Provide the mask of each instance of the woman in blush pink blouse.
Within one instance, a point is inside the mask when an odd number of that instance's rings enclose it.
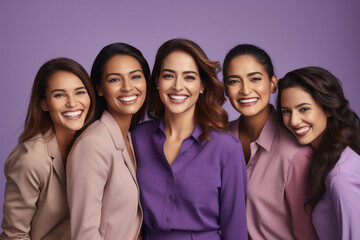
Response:
[[[223,66],[223,75],[227,95],[232,105],[241,115],[237,120],[230,122],[230,131],[238,137],[242,144],[247,166],[248,184],[246,203],[248,233],[250,239],[317,239],[316,233],[311,222],[311,212],[304,209],[305,202],[310,199],[309,169],[311,148],[307,147],[301,147],[294,138],[282,125],[273,106],[269,104],[271,93],[275,93],[277,85],[277,79],[274,73],[271,59],[265,51],[253,45],[243,44],[235,47],[227,54]]]
[[[225,110],[221,107],[225,99],[223,85],[218,79],[216,73],[220,66],[218,62],[209,60],[201,48],[194,42],[184,39],[173,39],[164,43],[159,49],[157,53],[150,84],[151,93],[149,101],[149,116],[154,120],[146,122],[135,128],[132,133],[138,164],[138,170],[137,174],[141,192],[141,201],[144,211],[144,231],[146,240],[242,240],[247,239],[245,208],[246,174],[243,155],[240,141],[232,135],[226,132],[227,128],[227,115]]]
[[[317,67],[308,67],[289,72],[280,80],[277,107],[281,114],[284,124],[296,137],[300,144],[310,144],[314,150],[312,157],[311,174],[311,182],[313,195],[308,204],[314,207],[312,219],[317,232],[320,239],[328,240],[349,239],[360,239],[360,155],[360,121],[356,113],[350,109],[349,104],[345,97],[339,80],[327,70]]]

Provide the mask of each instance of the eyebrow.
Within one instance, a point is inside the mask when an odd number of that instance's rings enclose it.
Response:
[[[303,107],[301,106],[308,105],[312,105],[309,103],[302,103],[294,107],[296,108]]]
[[[194,74],[198,76],[198,73],[194,71],[185,71],[182,73],[187,74]],[[174,70],[168,69],[163,69],[162,72],[166,71],[171,72],[175,74],[176,72]]]
[[[106,78],[112,75],[118,76],[122,75],[119,73],[109,73],[105,76]],[[129,74],[132,74],[138,72],[142,72],[142,70],[138,69],[132,71],[130,71]]]
[[[264,75],[260,72],[252,72],[246,75],[249,76],[247,77],[252,76],[258,74],[262,75],[262,76]],[[239,78],[240,80],[240,76],[238,75],[230,75],[226,77],[226,79],[231,78]]]
[[[51,91],[51,94],[55,92],[67,92],[63,89],[55,89]],[[86,89],[85,86],[81,86],[83,87],[79,87],[74,90],[76,91],[82,89]]]

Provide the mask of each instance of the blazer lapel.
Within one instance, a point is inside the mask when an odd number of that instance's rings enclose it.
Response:
[[[60,152],[56,138],[56,137],[54,134],[52,137],[50,133],[47,133],[45,136],[46,143],[49,157],[52,159],[53,167],[56,173],[59,177],[64,186],[66,186],[66,176],[64,167]]]
[[[122,156],[127,167],[132,176],[132,177],[136,184],[137,184],[136,173],[130,157],[128,152],[127,151],[125,143],[122,134],[121,130],[115,119],[112,117],[110,113],[105,110],[102,115],[100,121],[103,122],[108,129],[114,143],[115,147],[118,151],[121,151]],[[132,150],[133,152],[133,149],[131,141],[130,132],[128,135],[130,142]]]

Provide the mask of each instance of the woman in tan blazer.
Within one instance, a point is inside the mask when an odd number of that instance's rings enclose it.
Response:
[[[97,239],[120,240],[131,240],[141,238],[142,211],[139,201],[139,189],[136,177],[136,162],[129,132],[145,115],[147,85],[150,75],[149,65],[139,50],[129,45],[122,43],[114,43],[103,48],[95,59],[91,73],[91,79],[97,94],[96,115],[99,120],[95,122],[82,133],[74,144],[69,156],[67,168],[68,196],[71,218],[71,233],[72,239],[81,240]]]
[[[39,69],[34,82],[25,123],[25,128],[19,139],[19,143],[7,159],[4,168],[6,180],[2,227],[3,231],[0,235],[0,239],[31,239],[35,240],[42,239],[54,240],[61,239],[69,240],[69,213],[67,201],[65,167],[67,156],[75,136],[83,127],[91,122],[94,116],[95,106],[91,102],[95,103],[95,95],[88,74],[82,66],[73,60],[65,58],[59,58],[48,61]]]

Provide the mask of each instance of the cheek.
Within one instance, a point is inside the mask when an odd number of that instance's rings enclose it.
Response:
[[[227,94],[230,101],[236,101],[237,99],[237,95],[238,89],[234,87],[228,87],[227,90]]]

